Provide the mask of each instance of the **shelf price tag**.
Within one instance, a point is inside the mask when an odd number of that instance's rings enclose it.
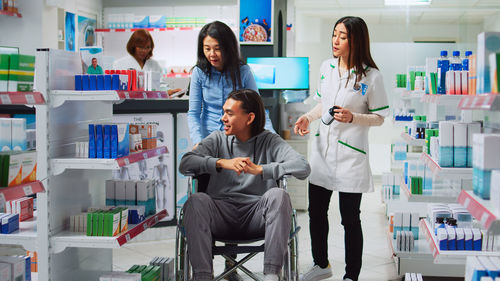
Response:
[[[33,194],[33,190],[31,185],[25,185],[24,187],[23,185],[24,194],[27,196]]]
[[[0,94],[0,99],[2,104],[12,104],[12,102],[9,95],[7,94]]]
[[[144,231],[146,231],[148,228],[148,224],[146,223],[143,224]]]
[[[143,99],[147,99],[148,97],[147,98],[147,93],[146,92],[142,92],[143,98]]]
[[[161,92],[157,92],[157,96],[158,98],[162,98],[162,93]]]
[[[480,221],[482,225],[486,225],[486,221],[487,222],[489,218],[489,214],[487,212],[483,212],[482,216],[481,217]]]
[[[148,155],[145,151],[143,154],[143,158],[146,159],[148,159]]]
[[[27,94],[25,95],[26,103],[29,104],[35,104],[36,102],[34,96],[31,94]]]
[[[126,243],[127,242],[129,242],[131,240],[130,235],[128,232],[125,236]]]
[[[126,99],[130,99],[130,95],[129,92],[124,92],[125,97]]]
[[[126,158],[124,159],[125,165],[129,165],[130,163],[129,158]]]
[[[0,205],[3,206],[5,205],[6,199],[4,194],[0,192]]]
[[[162,153],[161,149],[157,149],[156,151],[157,155],[161,155]]]

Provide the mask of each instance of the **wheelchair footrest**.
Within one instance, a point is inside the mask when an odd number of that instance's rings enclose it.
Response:
[[[264,244],[263,244],[259,246],[241,246],[235,245],[215,246],[213,247],[212,252],[213,255],[221,255],[223,254],[230,255],[247,253],[258,252],[263,252],[264,250]]]

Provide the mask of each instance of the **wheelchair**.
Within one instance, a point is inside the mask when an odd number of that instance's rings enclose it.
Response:
[[[257,254],[264,251],[264,236],[257,239],[245,240],[223,240],[214,238],[214,244],[212,248],[212,255],[221,255],[226,261],[229,261],[232,265],[219,275],[212,280],[216,281],[222,280],[237,268],[254,280],[259,281],[264,280],[253,273],[243,265]],[[189,281],[191,278],[191,268],[187,248],[188,248],[183,226],[183,212],[182,207],[178,209],[176,236],[175,261],[176,281]],[[283,281],[299,281],[298,233],[300,229],[296,222],[296,212],[293,208],[291,220],[291,229],[288,241],[288,248],[284,259],[283,268],[280,276]],[[203,192],[208,184],[209,175],[202,175],[195,179],[194,175],[189,175],[188,188],[188,197],[195,192]],[[287,186],[286,175],[278,181],[278,187],[287,190]],[[236,261],[232,256],[238,254],[247,254],[242,258]],[[226,243],[221,246],[215,244],[215,242]],[[259,242],[263,243],[259,245],[254,244]]]

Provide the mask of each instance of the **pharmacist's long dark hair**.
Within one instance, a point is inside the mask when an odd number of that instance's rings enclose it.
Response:
[[[334,30],[338,24],[343,23],[348,33],[349,55],[348,62],[346,62],[349,68],[354,67],[356,72],[356,82],[360,81],[363,76],[365,76],[369,68],[373,68],[378,69],[371,55],[368,28],[364,20],[361,17],[347,16],[341,18],[335,23]],[[332,39],[333,37],[333,31],[332,32]],[[365,64],[368,67],[364,67]]]
[[[240,74],[240,67],[243,63],[240,56],[238,44],[235,34],[227,25],[219,21],[214,21],[204,26],[199,33],[198,40],[197,61],[196,66],[211,78],[211,72],[212,66],[205,56],[203,49],[203,41],[207,35],[218,41],[220,50],[222,55],[223,64],[223,68],[222,72],[224,76],[229,76],[232,82],[233,90],[240,88],[242,84]]]

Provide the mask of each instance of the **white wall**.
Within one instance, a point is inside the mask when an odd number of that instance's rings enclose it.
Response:
[[[500,12],[486,20],[484,24],[484,31],[495,31],[500,32]]]

